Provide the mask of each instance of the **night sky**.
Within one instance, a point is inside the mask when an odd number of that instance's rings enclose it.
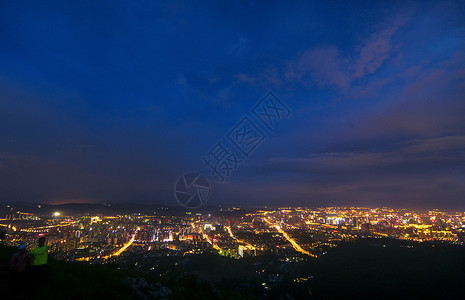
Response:
[[[173,187],[178,177],[187,172],[203,173],[213,187],[209,204],[236,205],[344,205],[465,208],[465,1],[314,1],[166,1],[57,1],[53,5],[42,2],[2,1],[0,5],[0,202],[64,203],[69,202],[135,202],[178,204],[173,196]],[[227,134],[244,117],[248,117],[266,137],[248,157],[241,156],[228,141]],[[219,141],[243,161],[221,182],[201,160]],[[259,122],[251,108],[272,90],[291,111],[290,115],[276,121],[272,132]]]

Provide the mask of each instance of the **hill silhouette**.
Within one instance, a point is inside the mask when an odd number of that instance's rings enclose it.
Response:
[[[330,250],[321,258],[287,262],[285,258],[273,255],[267,255],[238,260],[211,253],[186,257],[169,257],[165,256],[127,259],[125,264],[96,264],[49,261],[49,281],[35,291],[34,299],[294,299],[363,298],[374,297],[378,299],[437,298],[445,299],[463,295],[463,282],[465,282],[465,247],[459,246],[408,242],[388,239],[363,239],[352,243],[346,243]],[[11,247],[0,246],[1,274],[0,287],[4,292],[8,287],[8,274],[6,270],[7,263],[15,249]],[[274,273],[279,273],[279,280],[273,280]],[[157,267],[154,271],[150,271],[152,265]],[[135,266],[135,261],[139,261],[139,266]]]

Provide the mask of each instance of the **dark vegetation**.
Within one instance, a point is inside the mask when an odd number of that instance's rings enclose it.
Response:
[[[387,239],[363,239],[353,243],[349,243],[333,249],[315,263],[313,271],[315,276],[312,286],[315,295],[330,295],[334,297],[346,297],[353,298],[357,297],[379,299],[407,298],[412,299],[463,299],[465,295],[465,247],[461,246],[423,243],[423,244]]]
[[[137,293],[127,284],[123,283],[125,278],[143,277],[149,283],[158,283],[169,288],[173,293],[167,298],[176,299],[291,299],[365,298],[388,299],[396,298],[425,299],[437,298],[446,299],[455,297],[462,298],[465,292],[465,247],[448,245],[419,244],[387,239],[365,239],[352,243],[348,243],[332,249],[325,255],[317,260],[311,259],[301,262],[283,262],[278,256],[264,256],[239,260],[235,260],[212,254],[208,254],[189,257],[188,262],[183,258],[161,257],[157,260],[158,270],[151,272],[138,268],[113,264],[97,265],[53,261],[49,262],[49,279],[45,285],[36,288],[34,299],[138,299]],[[8,287],[6,267],[14,248],[0,246],[1,271],[0,287],[4,292]],[[281,279],[279,284],[269,285],[271,290],[265,290],[261,284],[265,277],[257,275],[257,270],[262,268],[273,274],[279,269]],[[294,278],[310,278],[303,283],[292,282]]]

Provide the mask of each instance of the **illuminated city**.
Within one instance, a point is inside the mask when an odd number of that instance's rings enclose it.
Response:
[[[286,300],[333,299],[465,299],[465,0],[358,1],[268,0],[166,1],[25,1],[0,1],[0,287],[2,299],[67,300]]]
[[[323,284],[316,279],[325,275],[318,271],[318,264],[327,264],[326,255],[333,261],[338,248],[350,257],[361,251],[367,255],[378,249],[389,251],[402,251],[404,257],[409,251],[441,253],[451,247],[462,249],[465,241],[465,211],[456,212],[449,210],[419,210],[388,208],[346,207],[265,207],[255,208],[219,206],[190,211],[177,207],[146,205],[137,213],[139,205],[123,205],[113,204],[31,205],[2,204],[0,208],[2,214],[0,229],[3,233],[1,243],[5,246],[16,246],[23,243],[31,250],[37,239],[43,236],[47,238],[52,259],[57,262],[68,263],[74,262],[91,265],[115,265],[120,270],[135,270],[156,278],[168,278],[171,273],[181,277],[187,274],[213,274],[211,268],[218,264],[215,257],[221,257],[231,271],[222,274],[220,278],[244,277],[243,285],[245,294],[279,294],[282,289],[288,290],[292,286],[304,290],[297,298],[305,297],[306,291]],[[213,277],[212,281],[219,286],[225,285]],[[295,274],[289,270],[296,268],[303,269]],[[255,284],[246,284],[247,280],[254,280]],[[197,261],[204,261],[200,267]]]
[[[71,261],[97,261],[121,259],[133,253],[154,253],[162,249],[169,249],[168,255],[182,256],[215,251],[223,255],[237,258],[244,257],[239,252],[240,246],[253,251],[253,256],[268,253],[304,254],[315,259],[324,254],[328,248],[335,247],[340,243],[365,238],[376,238],[381,237],[418,242],[437,242],[463,245],[464,241],[465,213],[434,210],[421,212],[404,209],[347,207],[297,208],[288,207],[272,209],[245,210],[238,207],[218,209],[208,213],[201,213],[193,211],[171,215],[168,207],[160,209],[151,214],[106,215],[78,214],[65,215],[58,211],[49,215],[40,213],[40,209],[35,213],[19,211],[12,206],[6,206],[7,214],[0,220],[2,229],[7,233],[4,243],[12,245],[22,242],[32,244],[37,236],[46,235],[56,258]]]

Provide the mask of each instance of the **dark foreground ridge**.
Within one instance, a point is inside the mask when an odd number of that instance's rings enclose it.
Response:
[[[465,276],[465,248],[460,246],[417,243],[387,239],[363,239],[352,243],[347,243],[332,249],[323,257],[295,262],[287,262],[278,256],[263,256],[237,260],[214,254],[204,254],[187,257],[160,257],[155,261],[141,261],[140,265],[96,264],[49,261],[49,280],[34,291],[34,299],[313,299],[371,297],[378,299],[401,298],[436,298],[444,299],[462,295]],[[8,290],[8,280],[7,263],[15,249],[1,245],[0,251],[2,267],[0,288],[4,291]],[[280,276],[272,276],[279,271]],[[265,277],[259,272],[268,273]]]

